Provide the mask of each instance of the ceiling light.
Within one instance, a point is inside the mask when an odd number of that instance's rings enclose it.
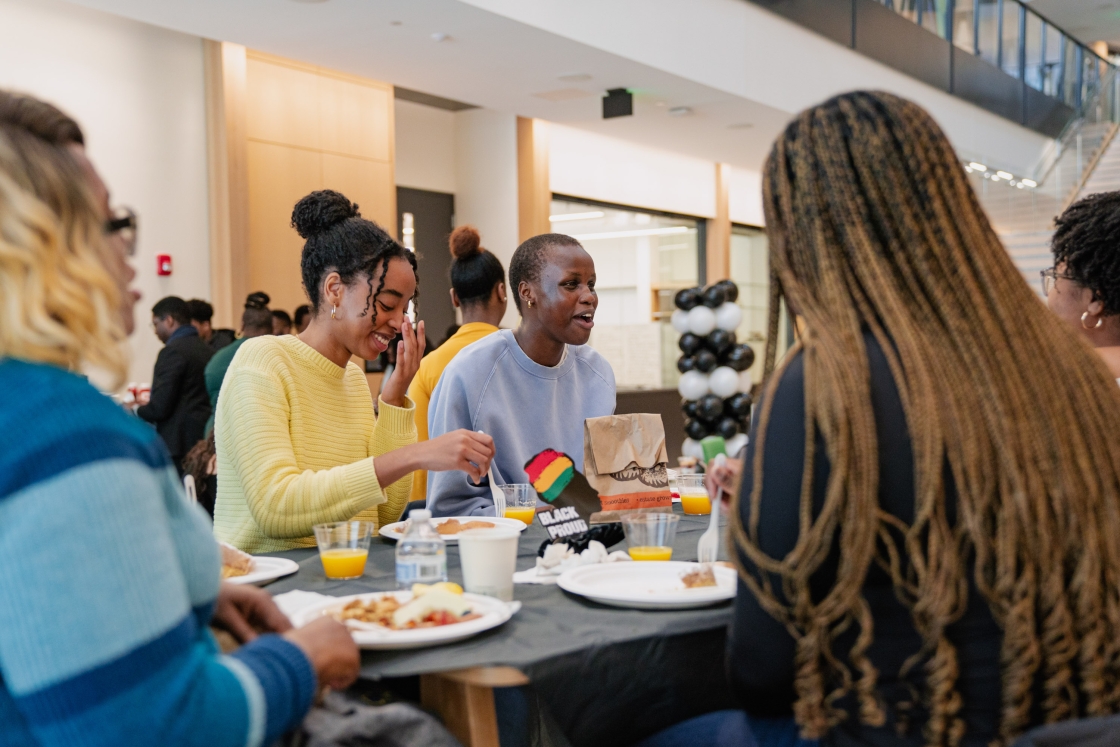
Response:
[[[692,114],[692,108],[685,106],[679,106],[668,109],[668,113],[670,116],[679,117],[686,116]]]
[[[1021,181],[1017,185],[1016,184],[1017,188],[1021,189],[1025,188],[1026,185]]]
[[[430,38],[434,41],[439,42],[443,42],[451,39],[450,35],[440,32],[435,32],[437,33],[432,33]]]
[[[971,173],[974,171],[971,166],[965,166],[965,169],[967,173]]]
[[[972,168],[979,171],[986,172],[987,170],[986,165],[975,162],[970,162],[969,165]]]
[[[584,73],[572,73],[570,74],[565,74],[558,77],[558,80],[565,82],[584,82],[592,79],[591,75]]]
[[[589,240],[664,235],[681,234],[696,230],[695,229],[683,226],[676,226],[676,227],[630,230],[574,235],[573,238],[580,240]]]
[[[999,175],[997,174],[992,174],[989,178],[993,181],[999,181],[1000,179]]]
[[[550,222],[558,222],[584,220],[594,219],[604,217],[605,213],[602,211],[587,211],[589,212],[568,213],[564,214],[550,215]]]
[[[997,171],[997,175],[1001,178],[1007,180],[1011,180],[1013,177],[1013,175],[1005,171]]]
[[[292,0],[296,2],[303,4],[317,4],[326,2],[329,0]]]
[[[398,20],[395,20],[390,22],[391,27],[392,26],[401,26],[402,22]]]
[[[1034,180],[1028,179],[1020,179],[1020,183],[1028,187],[1033,188],[1037,186],[1037,184]]]

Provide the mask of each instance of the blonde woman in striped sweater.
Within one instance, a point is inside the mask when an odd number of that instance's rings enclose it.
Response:
[[[302,280],[312,308],[312,322],[299,336],[266,336],[248,341],[238,351],[227,372],[218,404],[215,426],[218,475],[215,534],[247,552],[267,552],[313,546],[312,525],[358,518],[383,524],[398,520],[409,497],[412,471],[463,470],[476,482],[488,471],[494,442],[486,435],[460,430],[417,444],[413,403],[405,396],[424,351],[423,321],[414,328],[404,313],[417,288],[416,258],[373,222],[360,217],[357,207],[341,194],[329,190],[311,193],[296,204],[291,223],[306,241],[301,258]],[[382,391],[377,419],[364,374],[351,358],[371,359],[383,352],[398,334],[397,365]]]

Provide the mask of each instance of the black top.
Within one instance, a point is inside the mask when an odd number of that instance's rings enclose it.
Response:
[[[214,353],[236,340],[236,335],[234,330],[226,328],[213,329],[208,345]]]
[[[178,462],[204,435],[204,427],[212,411],[205,385],[204,370],[214,351],[201,340],[193,326],[185,325],[174,332],[158,355],[155,365],[149,403],[138,408],[136,413],[143,419],[154,424],[172,457]]]
[[[859,725],[856,698],[851,694],[839,704],[851,718],[833,730],[823,742],[835,745],[922,745],[921,730],[926,714],[915,694],[924,694],[924,671],[920,662],[901,680],[900,671],[904,661],[922,647],[908,610],[896,599],[889,574],[873,563],[862,588],[874,621],[874,641],[867,655],[879,672],[878,689],[887,714],[887,724],[879,729]],[[782,558],[792,550],[799,534],[799,508],[805,447],[804,363],[800,354],[787,366],[777,389],[766,436],[758,536],[761,549],[771,557]],[[795,642],[787,630],[761,608],[754,595],[740,581],[728,646],[729,675],[737,700],[752,716],[792,716]],[[980,747],[998,735],[1000,699],[999,655],[1002,636],[985,601],[971,585],[969,608],[961,620],[947,629],[948,638],[957,648],[960,672],[956,687],[964,700],[961,712],[968,728],[962,745]],[[911,442],[899,394],[881,347],[871,334],[864,334],[870,364],[871,390],[879,447],[879,505],[909,525],[913,520],[914,470]],[[830,470],[823,439],[818,432],[813,485],[814,512],[819,515]],[[756,421],[745,458],[740,511],[744,526],[749,526],[750,503],[757,425]],[[811,580],[813,598],[820,600],[834,584],[839,551],[836,546]],[[903,740],[897,733],[898,706],[915,702]],[[845,660],[856,635],[854,630],[839,636],[832,649]],[[947,508],[950,521],[955,521],[955,488],[946,468]]]

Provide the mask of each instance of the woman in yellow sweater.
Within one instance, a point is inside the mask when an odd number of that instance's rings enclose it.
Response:
[[[498,326],[507,309],[507,294],[504,269],[499,259],[492,253],[481,247],[479,232],[473,226],[460,226],[452,232],[449,242],[453,258],[450,269],[451,299],[454,306],[461,309],[463,323],[456,333],[423,359],[408,391],[408,395],[415,405],[415,419],[419,442],[428,440],[428,410],[432,394],[443,371],[451,360],[466,346],[498,330]],[[414,474],[410,501],[426,500],[427,472],[422,470]]]
[[[291,223],[306,241],[301,258],[302,281],[312,309],[312,322],[299,336],[257,337],[240,347],[226,374],[215,420],[218,486],[214,525],[217,537],[248,552],[267,552],[314,546],[313,524],[354,519],[370,520],[379,525],[397,520],[409,498],[412,471],[463,470],[477,483],[487,472],[494,447],[490,437],[464,430],[417,444],[413,404],[404,396],[423,356],[424,340],[423,321],[414,327],[404,314],[417,286],[415,256],[397,243],[379,226],[360,217],[357,207],[339,193],[330,190],[311,193],[296,204]],[[351,358],[371,359],[383,352],[398,333],[397,366],[383,390],[377,419],[365,376]]]

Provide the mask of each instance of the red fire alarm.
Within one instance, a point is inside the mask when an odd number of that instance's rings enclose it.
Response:
[[[170,255],[161,255],[156,255],[157,269],[157,275],[162,276],[170,276],[172,273],[172,260]]]

